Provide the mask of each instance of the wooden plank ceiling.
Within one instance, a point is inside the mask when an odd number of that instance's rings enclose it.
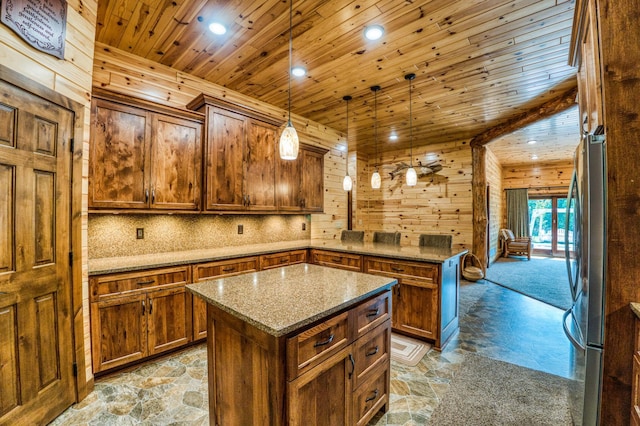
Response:
[[[344,132],[348,128],[343,96],[351,95],[349,126],[349,149],[367,153],[375,152],[373,85],[379,85],[377,138],[379,151],[409,148],[409,84],[403,75],[413,72],[413,146],[470,138],[514,116],[560,95],[575,85],[575,69],[567,65],[574,1],[542,0],[293,0],[293,65],[303,65],[308,71],[306,76],[292,79],[291,102],[292,112]],[[175,68],[285,109],[288,93],[289,1],[280,0],[99,0],[97,41]],[[364,26],[382,24],[386,33],[379,41],[367,41],[363,36]],[[213,35],[207,27],[214,18],[226,24],[229,31],[223,36]],[[388,138],[394,133],[399,137],[395,143]]]

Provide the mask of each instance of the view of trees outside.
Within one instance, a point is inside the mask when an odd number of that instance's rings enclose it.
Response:
[[[553,207],[551,198],[546,198],[542,199],[529,199],[528,203],[529,209],[529,220],[530,234],[534,249],[540,249],[551,250],[553,227]],[[557,251],[564,251],[565,241],[565,227],[567,200],[564,198],[557,198]],[[573,251],[573,241],[574,219],[573,211],[571,210],[569,220],[569,248]]]

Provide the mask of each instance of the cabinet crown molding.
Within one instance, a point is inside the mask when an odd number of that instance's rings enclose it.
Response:
[[[202,111],[202,108],[208,105],[224,109],[232,112],[241,114],[250,118],[271,124],[278,127],[284,126],[285,122],[283,118],[276,118],[264,112],[246,105],[236,103],[223,99],[215,97],[202,93],[186,105],[188,109],[196,111]]]

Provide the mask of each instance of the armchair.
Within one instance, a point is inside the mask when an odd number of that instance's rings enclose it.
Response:
[[[503,257],[507,257],[511,254],[526,255],[528,260],[530,260],[531,254],[531,237],[524,237],[516,238],[513,233],[510,229],[501,229],[500,234],[503,241],[504,249]]]

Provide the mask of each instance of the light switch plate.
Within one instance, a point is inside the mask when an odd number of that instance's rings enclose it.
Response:
[[[237,230],[238,234],[243,234],[243,225],[241,224],[239,224]]]
[[[136,228],[136,239],[144,239],[144,228]]]

